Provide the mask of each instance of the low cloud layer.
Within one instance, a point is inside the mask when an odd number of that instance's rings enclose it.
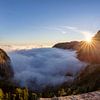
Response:
[[[40,48],[40,49],[22,50],[10,52],[9,55],[11,59],[13,66],[13,67],[15,74],[15,79],[18,80],[21,86],[28,86],[29,88],[36,89],[42,88],[47,85],[58,85],[64,82],[70,80],[68,79],[73,79],[77,72],[79,72],[81,68],[85,66],[85,63],[81,62],[76,58],[76,54],[75,51],[64,50],[53,48]],[[72,77],[67,76],[65,75],[70,74],[68,73],[72,74]]]

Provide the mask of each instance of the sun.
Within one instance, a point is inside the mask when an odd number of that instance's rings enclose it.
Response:
[[[88,35],[85,35],[85,41],[89,44],[93,43],[92,42],[92,36],[90,34],[86,34]]]
[[[85,40],[84,41],[89,44],[93,43],[92,42],[92,37],[93,37],[91,32],[85,31],[81,33],[84,34],[85,38]]]
[[[92,41],[92,37],[86,37],[86,41],[87,43],[91,43]]]

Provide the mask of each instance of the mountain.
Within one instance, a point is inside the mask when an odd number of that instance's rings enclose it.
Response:
[[[72,42],[59,43],[56,44],[52,47],[54,48],[67,49],[71,49],[76,50],[78,48],[79,42],[77,41],[70,41]]]
[[[92,42],[91,43],[87,43],[83,41],[81,42],[80,43],[79,47],[77,51],[77,56],[79,60],[91,63],[93,63],[98,64],[96,63],[100,64],[100,32],[99,30],[93,38],[92,37]]]
[[[83,41],[79,42],[72,46],[71,43],[73,42],[68,43],[70,44],[68,46],[66,41],[66,43],[63,43],[63,45],[59,43],[54,46],[54,47],[58,48],[67,49],[71,49],[76,50],[77,54],[77,58],[82,61],[87,63],[88,65],[82,70],[78,73],[71,86],[73,92],[74,89],[75,93],[85,93],[90,91],[99,90],[100,88],[100,31],[98,31],[94,36],[92,39],[93,40],[89,43],[85,41]],[[65,47],[67,48],[62,48]]]
[[[79,41],[74,41],[62,43],[58,43],[53,46],[53,48],[68,49],[76,50],[77,52],[77,58],[82,61],[84,61],[90,63],[100,63],[100,55],[99,57],[100,53],[100,32],[99,30],[93,38],[92,37],[92,42],[90,43],[85,42],[87,41],[83,41],[77,42]]]
[[[0,78],[3,79],[1,78],[6,79],[13,77],[14,73],[12,68],[11,61],[9,57],[4,50],[0,49]]]

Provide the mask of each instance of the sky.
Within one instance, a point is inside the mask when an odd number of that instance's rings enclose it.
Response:
[[[84,40],[87,33],[88,34],[94,35],[100,28],[100,0],[0,0],[0,43],[3,44],[24,44],[29,43],[42,44],[48,44],[53,43],[71,41],[78,40]]]

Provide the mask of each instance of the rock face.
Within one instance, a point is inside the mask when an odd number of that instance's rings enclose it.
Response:
[[[70,41],[72,42],[59,43],[54,45],[53,47],[55,48],[68,49],[72,49],[76,50],[78,46],[79,42],[77,41]]]
[[[11,60],[10,59],[6,53],[6,52],[1,49],[0,50],[0,79],[3,79],[1,78],[6,79],[13,77],[14,74],[13,71],[11,64]]]
[[[91,43],[81,42],[79,47],[77,51],[77,55],[78,59],[79,59],[86,62],[93,63],[94,63],[98,64],[96,63],[100,64],[100,31],[98,31],[96,35],[92,38],[92,42]]]

